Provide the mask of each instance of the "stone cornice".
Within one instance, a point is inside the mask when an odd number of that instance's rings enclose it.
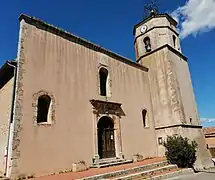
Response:
[[[146,55],[143,55],[137,59],[137,63],[138,62],[143,58],[148,56],[156,52],[165,48],[167,48],[171,51],[179,56],[184,60],[187,61],[188,58],[185,56],[180,52],[175,49],[169,45],[167,44],[164,45],[150,52],[145,54]]]
[[[122,104],[121,103],[106,101],[92,99],[91,101],[90,99],[90,102],[93,106],[97,113],[102,114],[116,114],[121,116],[125,116],[125,114],[121,107]]]
[[[189,128],[193,128],[202,129],[202,126],[198,125],[184,124],[179,124],[175,125],[171,125],[165,126],[155,127],[155,130],[160,130],[165,129],[178,127]]]
[[[153,30],[153,29],[162,28],[167,28],[177,35],[178,37],[179,35],[180,34],[168,26],[156,26],[154,27],[153,27],[146,31],[146,32],[139,35],[135,37],[134,42],[135,45],[137,38],[138,38]]]
[[[146,72],[148,72],[148,68],[127,58],[120,55],[104,48],[100,46],[88,41],[73,34],[64,30],[47,23],[41,20],[34,17],[31,17],[27,15],[23,14],[21,14],[19,18],[20,21],[24,20],[25,22],[43,30],[57,35],[68,40],[84,46],[95,51],[97,51],[107,55],[113,58],[129,65],[137,68],[142,70]]]

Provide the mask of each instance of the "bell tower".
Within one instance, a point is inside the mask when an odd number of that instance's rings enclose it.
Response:
[[[180,52],[181,52],[180,42],[179,39],[179,35],[177,31],[177,23],[172,17],[167,14],[156,14],[152,11],[150,16],[148,18],[134,26],[134,31],[135,41],[134,39],[136,55],[137,59],[139,59],[143,56],[150,52],[160,48],[165,45],[168,45]]]
[[[211,167],[213,166],[210,153],[206,147],[205,139],[199,119],[190,74],[186,56],[182,54],[179,37],[177,30],[177,23],[169,14],[159,14],[154,8],[150,8],[148,16],[141,22],[134,26],[134,42],[136,54],[136,61],[141,64],[149,68],[148,76],[149,80],[149,84],[153,113],[153,117],[155,124],[155,129],[158,143],[158,156],[162,156],[165,155],[165,150],[161,142],[165,140],[168,135],[180,135],[196,141],[198,143],[197,158],[195,166],[196,169],[201,169]]]

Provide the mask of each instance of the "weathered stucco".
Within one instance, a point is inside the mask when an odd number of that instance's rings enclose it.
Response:
[[[143,44],[144,38],[149,37],[151,42],[151,46],[152,50],[154,50],[167,44],[173,47],[178,50],[180,53],[181,51],[180,42],[179,40],[177,31],[175,27],[170,23],[166,17],[163,17],[159,18],[155,18],[150,20],[136,28],[135,35],[135,48],[137,53],[136,54],[137,59],[139,59],[142,55],[146,54],[145,47],[144,42]],[[141,28],[144,24],[145,25],[147,26],[147,30],[145,33],[141,33]],[[173,34],[176,38],[175,47],[174,47],[173,38]]]
[[[168,59],[172,60],[173,71],[176,73],[177,78],[178,86],[180,89],[181,102],[182,102],[184,114],[184,118],[183,122],[194,125],[200,125],[200,123],[196,105],[195,100],[195,98],[192,85],[189,69],[187,61],[178,56],[174,53],[170,51],[169,50]]]
[[[166,32],[166,37],[161,32],[165,30],[158,27],[148,33],[146,32],[143,36],[139,36],[136,41],[137,45],[139,42],[139,48],[137,52],[139,57],[138,62],[149,68],[149,80],[151,97],[154,117],[157,140],[160,137],[164,142],[168,135],[181,135],[197,142],[198,143],[197,156],[197,160],[195,164],[195,169],[201,169],[214,166],[213,165],[209,151],[206,148],[206,143],[199,120],[191,79],[187,62],[187,58],[182,55],[180,49],[177,48],[181,46],[174,47],[171,41],[171,39],[173,43],[170,27],[171,29],[171,24],[168,25],[168,19],[160,18],[156,18],[157,24],[161,23],[166,24],[169,28],[164,28],[171,33]],[[152,47],[152,52],[148,53],[146,52],[143,40],[146,36],[150,36]],[[165,154],[165,150],[163,146],[159,144],[158,149],[158,155],[161,156]],[[146,24],[151,25],[148,21]],[[151,21],[152,25],[155,21]],[[136,31],[137,36],[138,31]],[[177,40],[179,42],[178,37]]]
[[[168,126],[175,124],[181,124],[181,117],[180,100],[176,90],[176,77],[173,72],[171,60],[168,57],[168,52],[169,52],[168,48],[163,48],[163,49],[145,57],[144,58],[140,63],[141,63],[149,67],[149,77],[151,97],[153,108],[154,119],[155,123],[155,127],[159,127]]]
[[[13,78],[5,84],[0,90],[0,172],[5,172],[6,154],[6,150],[8,139],[8,135],[10,118],[11,108],[12,98],[13,84],[14,78]]]
[[[95,154],[94,149],[93,108],[89,100],[93,99],[107,101],[122,103],[122,109],[125,115],[120,117],[120,121],[122,141],[122,152],[126,159],[131,159],[134,154],[138,153],[146,157],[153,157],[157,155],[157,144],[155,140],[155,133],[151,110],[150,93],[148,87],[148,79],[147,72],[132,66],[128,64],[74,42],[24,22],[24,20],[21,22],[23,31],[18,60],[18,74],[17,78],[22,86],[16,88],[23,93],[16,96],[21,102],[22,109],[16,105],[16,110],[21,116],[17,121],[21,128],[17,133],[14,140],[19,142],[17,146],[18,152],[16,159],[13,164],[13,176],[20,174],[30,174],[41,175],[67,169],[71,169],[73,163],[83,160],[90,165]],[[55,120],[52,124],[40,125],[35,123],[34,118],[35,106],[31,104],[34,102],[34,95],[42,90],[51,93],[54,99],[55,113]],[[98,71],[101,66],[106,67],[109,71],[111,86],[111,97],[100,97],[98,89],[99,84]],[[143,125],[141,112],[145,107],[148,111],[150,128],[143,128]]]

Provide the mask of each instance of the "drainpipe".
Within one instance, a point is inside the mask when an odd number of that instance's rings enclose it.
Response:
[[[9,152],[9,148],[12,144],[10,142],[10,138],[11,138],[13,137],[10,137],[11,131],[14,129],[10,127],[12,126],[11,125],[13,122],[14,112],[13,114],[14,108],[15,94],[16,86],[17,70],[17,64],[13,65],[15,64],[12,64],[12,61],[7,61],[7,65],[8,65],[14,68],[14,80],[13,85],[12,100],[11,105],[10,120],[9,124],[8,137],[7,145],[6,150],[5,156],[6,160],[5,167],[5,172],[4,174],[6,177],[8,168],[9,155],[8,157],[9,153],[7,152]],[[16,62],[15,60],[14,62]]]

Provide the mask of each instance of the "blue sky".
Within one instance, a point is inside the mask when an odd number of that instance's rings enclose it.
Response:
[[[18,17],[22,13],[39,18],[73,33],[129,58],[135,60],[132,29],[134,25],[143,19],[145,0],[111,0],[107,1],[97,0],[63,0],[59,1],[55,0],[9,0],[0,2],[0,13],[1,19],[0,36],[1,42],[0,65],[6,60],[16,58],[18,37],[19,25]],[[215,2],[212,0],[191,0],[186,4],[186,0],[160,0],[160,12],[166,12],[173,13],[174,17],[180,22],[179,25],[182,41],[181,42],[183,52],[189,59],[189,64],[200,117],[204,119],[203,126],[215,126],[215,49],[215,16],[211,13],[215,11]]]

